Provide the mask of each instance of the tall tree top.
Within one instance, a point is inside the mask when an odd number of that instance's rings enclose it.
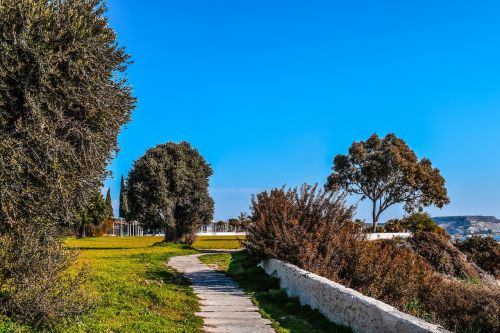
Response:
[[[333,172],[329,177],[326,185],[326,189],[343,189],[348,193],[361,195],[361,200],[368,199],[372,201],[372,213],[373,223],[375,228],[381,214],[389,207],[398,203],[403,203],[405,211],[410,212],[427,206],[434,205],[440,208],[449,202],[444,179],[437,168],[433,168],[431,161],[426,158],[418,159],[414,151],[410,149],[406,142],[393,134],[389,134],[382,139],[377,134],[373,134],[368,140],[352,143],[347,155],[338,154],[334,159]]]

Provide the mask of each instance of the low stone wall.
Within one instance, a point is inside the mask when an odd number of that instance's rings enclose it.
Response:
[[[307,304],[323,313],[327,318],[336,323],[348,326],[356,333],[398,333],[449,332],[436,325],[431,324],[413,316],[401,312],[389,305],[370,297],[365,296],[354,290],[312,273],[301,269],[291,264],[274,259],[262,260],[261,265],[267,273],[280,279],[280,286],[287,291],[288,295],[299,298],[301,304]]]

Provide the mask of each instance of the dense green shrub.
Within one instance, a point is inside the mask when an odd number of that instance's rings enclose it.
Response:
[[[64,271],[72,264],[73,256],[64,249],[62,237],[72,223],[75,212],[86,205],[90,196],[107,176],[106,166],[118,150],[117,138],[122,126],[129,121],[135,103],[125,73],[130,57],[117,42],[116,34],[109,25],[103,0],[1,0],[0,5],[0,282],[0,315],[6,315],[18,321],[28,321],[36,325],[48,325],[57,321],[73,318],[86,312],[85,301],[87,297],[79,290],[80,274],[73,278]]]
[[[457,242],[458,248],[467,255],[470,260],[474,262],[480,267],[486,271],[494,275],[497,279],[500,278],[500,244],[491,237],[473,236],[461,242]]]
[[[88,271],[82,269],[75,274],[69,274],[68,270],[75,259],[75,254],[65,249],[60,239],[51,237],[51,233],[41,234],[31,228],[22,228],[0,236],[0,287],[0,313],[16,320],[29,322],[35,326],[51,327],[51,325],[87,312],[92,309],[93,299],[82,287],[82,283],[86,280]]]
[[[442,237],[449,238],[448,234],[447,234],[445,229],[442,228],[433,221],[431,217],[428,213],[414,213],[407,216],[402,219],[393,219],[389,220],[384,224],[384,228],[385,232],[402,232],[406,231],[411,232],[417,232],[421,231],[432,232],[442,236]]]
[[[187,142],[183,141],[179,143],[170,142],[148,149],[144,155],[134,162],[127,179],[126,191],[127,195],[128,213],[127,218],[139,221],[143,227],[153,229],[162,229],[165,233],[165,241],[180,243],[193,243],[198,228],[211,222],[213,217],[214,209],[214,202],[209,193],[209,180],[213,172],[211,167],[200,153]]]

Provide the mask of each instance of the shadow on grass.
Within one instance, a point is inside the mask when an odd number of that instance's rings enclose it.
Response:
[[[278,326],[287,330],[292,333],[324,333],[328,332],[335,333],[348,333],[353,331],[350,328],[332,323],[317,310],[314,310],[310,307],[301,305],[298,298],[291,298],[287,296],[286,291],[280,288],[279,283],[279,279],[267,275],[261,267],[257,266],[259,262],[257,259],[248,257],[244,252],[231,253],[232,259],[227,270],[227,274],[231,276],[249,293],[253,296],[254,300],[263,311],[265,316]]]
[[[153,281],[161,281],[167,284],[172,284],[180,286],[188,286],[192,283],[181,274],[172,269],[164,264],[163,268],[162,266],[153,267],[145,272],[145,279]]]
[[[151,245],[151,247],[167,247],[180,249],[187,250],[196,250],[189,244],[175,243],[164,241],[159,241],[161,242],[157,242]]]

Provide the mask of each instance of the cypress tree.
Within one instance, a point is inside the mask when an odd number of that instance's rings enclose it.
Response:
[[[110,189],[109,187],[106,194],[106,198],[105,200],[106,204],[106,208],[108,212],[108,217],[111,218],[112,218],[114,214],[113,213],[112,201],[111,198]]]
[[[125,186],[125,181],[123,176],[122,174],[120,187],[119,204],[119,217],[122,218],[126,219],[128,214],[128,209],[127,192]]]

